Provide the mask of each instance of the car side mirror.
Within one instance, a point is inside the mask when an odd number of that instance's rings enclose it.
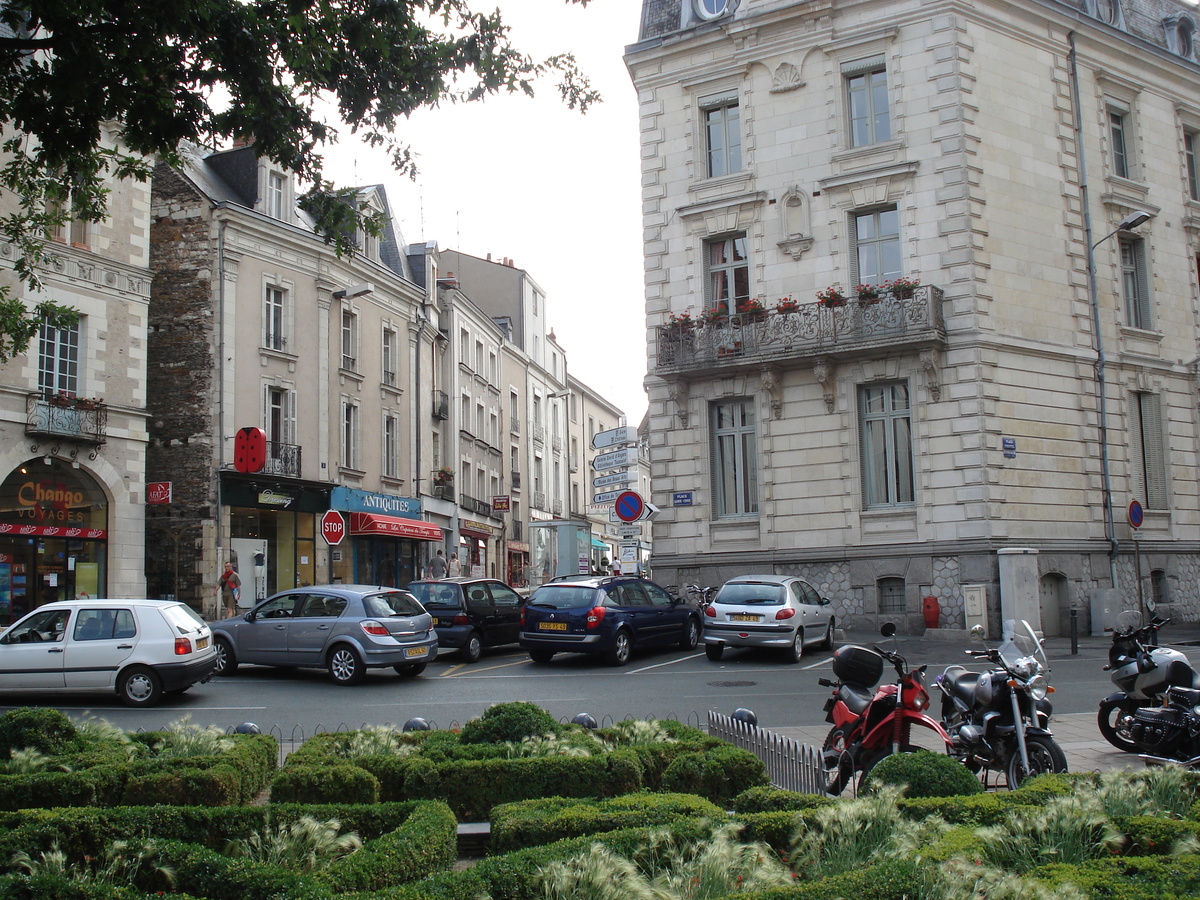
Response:
[[[245,621],[249,622],[253,622],[256,620],[257,616],[255,611],[251,610],[244,615]]]

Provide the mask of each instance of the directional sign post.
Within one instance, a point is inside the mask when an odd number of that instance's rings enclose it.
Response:
[[[638,451],[636,447],[627,447],[622,449],[598,455],[592,461],[592,468],[597,471],[638,465]]]
[[[599,449],[637,442],[637,430],[629,426],[623,426],[607,431],[599,432],[593,436],[590,443],[592,449]]]
[[[637,478],[637,473],[629,470],[611,473],[604,475],[598,476],[593,479],[593,487],[598,488],[609,486],[615,486],[634,483]]]
[[[624,492],[620,489],[601,492],[594,494],[592,500],[593,504],[604,504],[615,501]]]

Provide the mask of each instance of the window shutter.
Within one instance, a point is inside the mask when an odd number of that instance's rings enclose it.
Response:
[[[1140,318],[1140,326],[1149,330],[1152,326],[1149,278],[1145,247],[1145,241],[1138,239],[1133,246],[1135,260]]]
[[[1166,510],[1168,506],[1167,497],[1167,485],[1161,399],[1158,395],[1144,393],[1139,395],[1139,407],[1141,415],[1141,441],[1143,452],[1144,491],[1147,509]]]
[[[285,443],[294,444],[298,443],[297,438],[297,421],[296,416],[297,412],[296,393],[294,390],[288,390],[284,392],[284,418],[286,434],[283,439]]]

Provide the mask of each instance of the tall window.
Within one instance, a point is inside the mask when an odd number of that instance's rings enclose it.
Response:
[[[278,444],[296,444],[296,413],[295,392],[286,388],[268,386],[265,391],[265,429],[268,441]]]
[[[756,429],[753,401],[745,398],[713,403],[710,410],[713,494],[716,517],[721,518],[752,516],[758,513],[757,480]]]
[[[79,378],[79,323],[66,328],[53,328],[46,324],[41,326],[39,343],[38,389],[45,396],[62,393],[72,396],[78,396]]]
[[[844,65],[842,69],[847,95],[847,108],[850,132],[850,143],[853,148],[890,140],[891,132],[886,71],[882,58],[877,58]]]
[[[853,218],[854,231],[853,238],[855,246],[856,283],[876,284],[897,278],[901,275],[901,253],[898,211],[894,208],[856,214]]]
[[[1166,460],[1163,433],[1161,399],[1157,394],[1138,393],[1134,394],[1137,432],[1134,437],[1137,442],[1137,453],[1146,509],[1166,510],[1168,506]]]
[[[911,504],[914,500],[910,397],[907,382],[862,387],[860,391],[860,421],[862,456],[862,484],[865,508],[877,508]]]
[[[347,468],[356,469],[360,468],[359,461],[359,411],[357,406],[351,402],[344,400],[342,406],[341,439],[342,465]]]
[[[399,472],[399,418],[390,412],[384,415],[383,426],[383,449],[382,474],[387,477],[396,478]]]
[[[351,371],[357,371],[358,360],[357,355],[357,316],[351,310],[343,309],[342,314],[342,368]]]
[[[749,270],[746,235],[742,233],[727,237],[706,241],[706,270],[708,293],[707,308],[723,311],[728,314],[736,313],[738,301],[749,300]]]
[[[286,293],[281,287],[268,286],[265,291],[264,312],[264,347],[281,351],[286,349],[285,322],[285,315]]]
[[[741,138],[738,102],[736,92],[705,98],[700,101],[704,125],[707,160],[707,176],[717,177],[740,171],[742,167],[741,158]]]
[[[396,332],[390,328],[385,328],[382,333],[382,368],[381,379],[385,384],[392,385],[396,384],[397,361],[396,356]]]
[[[1184,144],[1189,197],[1193,200],[1200,201],[1200,178],[1198,174],[1196,154],[1197,150],[1197,133],[1190,131],[1184,133]]]
[[[1140,237],[1121,235],[1119,241],[1122,282],[1122,291],[1125,303],[1127,324],[1132,327],[1149,330],[1152,326],[1148,275],[1145,255],[1145,241]]]
[[[271,217],[277,219],[283,219],[284,215],[286,183],[283,174],[272,172],[268,174],[267,195],[267,214]]]
[[[1109,110],[1109,124],[1113,173],[1119,177],[1130,178],[1130,164],[1127,149],[1127,116],[1123,111]]]

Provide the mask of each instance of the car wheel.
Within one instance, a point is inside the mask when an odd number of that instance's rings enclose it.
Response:
[[[125,705],[132,707],[150,707],[158,703],[162,695],[161,683],[157,675],[151,670],[143,666],[132,666],[120,674],[118,682],[118,694]]]
[[[213,675],[225,676],[232,675],[238,669],[238,664],[229,641],[224,638],[216,638],[214,643],[217,660]]]
[[[465,644],[460,650],[460,658],[467,663],[473,663],[479,660],[482,654],[482,642],[477,632],[473,631],[468,637]]]
[[[554,651],[544,650],[530,650],[529,653],[530,659],[535,663],[542,664],[550,662],[550,661],[554,655]]]
[[[706,655],[709,660],[717,661],[721,659],[723,654],[724,645],[720,643],[705,643],[705,649]]]
[[[615,633],[611,647],[606,654],[606,660],[610,666],[624,666],[630,658],[632,647],[632,639],[630,633],[626,629],[622,628]]]
[[[361,681],[365,674],[365,668],[357,651],[348,644],[340,644],[330,652],[328,669],[331,677],[335,683],[343,685],[352,685]]]
[[[689,616],[685,624],[684,633],[679,645],[682,650],[689,651],[695,649],[699,641],[700,626],[695,619]]]
[[[422,662],[423,663],[403,664],[397,665],[393,667],[398,674],[405,677],[414,677],[419,675],[425,671],[428,663]]]
[[[827,650],[833,650],[834,646],[834,636],[835,624],[834,619],[832,616],[829,621],[823,641],[820,645],[820,649]]]
[[[788,652],[788,658],[789,662],[796,663],[800,662],[803,656],[804,646],[803,648],[804,637],[803,628],[797,629],[797,631],[791,646]]]

